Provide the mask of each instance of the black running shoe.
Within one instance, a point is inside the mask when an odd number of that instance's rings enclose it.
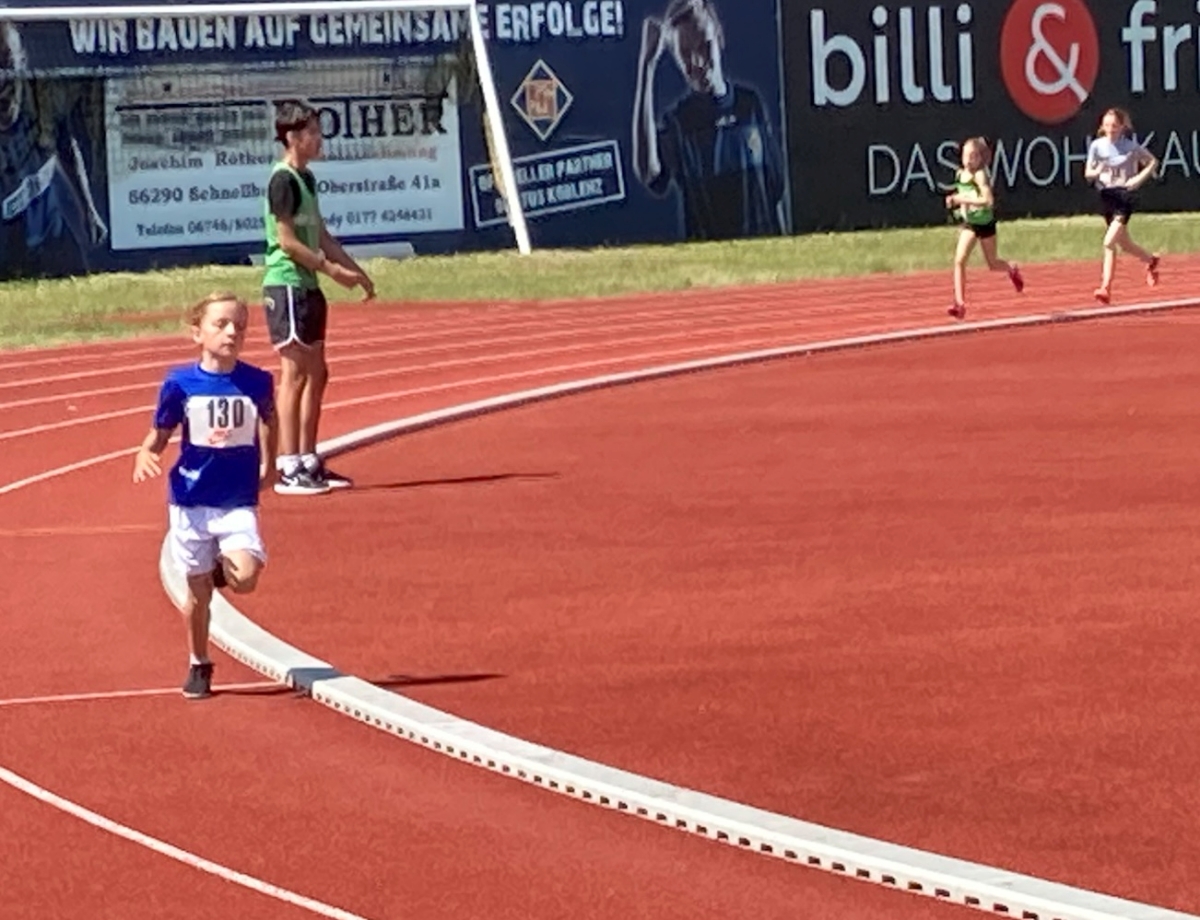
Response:
[[[210,662],[201,664],[194,664],[189,667],[187,678],[182,689],[183,696],[188,699],[195,700],[207,698],[212,695],[211,685],[213,666]]]
[[[318,470],[312,474],[317,481],[326,483],[330,489],[344,489],[351,488],[353,484],[352,480],[347,477],[337,473],[330,469],[322,463]]]
[[[306,470],[300,469],[291,474],[281,474],[273,489],[277,494],[286,495],[317,495],[329,492],[331,488],[330,484],[315,477]]]

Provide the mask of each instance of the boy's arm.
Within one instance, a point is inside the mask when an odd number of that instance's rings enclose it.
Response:
[[[280,248],[297,265],[313,272],[323,271],[327,260],[321,250],[313,250],[300,240],[295,230],[294,217],[285,217],[277,215],[276,220]]]
[[[339,241],[330,233],[322,221],[320,240],[321,249],[328,257],[331,262],[343,268],[355,276],[354,284],[362,287],[367,300],[373,299],[375,295],[374,284],[367,273],[346,251]]]
[[[169,375],[160,389],[151,429],[143,440],[135,459],[133,481],[139,483],[161,474],[161,463],[162,455],[175,429],[183,422],[186,399],[184,392]]]
[[[300,191],[297,179],[281,172],[272,177],[268,190],[268,203],[276,224],[279,246],[294,264],[315,273],[323,272],[341,286],[352,287],[358,283],[356,276],[339,264],[328,259],[322,244],[315,250],[306,245],[296,232],[295,219],[300,203]]]
[[[133,479],[136,484],[161,475],[161,465],[162,455],[168,443],[173,432],[173,428],[161,428],[155,427],[150,430],[144,439],[135,458]]]
[[[313,250],[300,240],[296,232],[293,219],[276,216],[276,223],[279,243],[280,247],[294,263],[315,273],[320,272],[325,274],[343,287],[351,288],[362,283],[361,275],[335,259],[328,258],[324,246],[327,235],[322,229],[321,249]]]

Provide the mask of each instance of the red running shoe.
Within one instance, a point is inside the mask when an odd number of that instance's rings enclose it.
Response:
[[[960,320],[965,318],[966,312],[965,304],[954,303],[947,311],[950,316]]]
[[[1095,300],[1102,304],[1106,305],[1110,303],[1111,297],[1110,290],[1105,287],[1099,287],[1094,292],[1094,296]]]
[[[1013,263],[1009,273],[1009,279],[1018,295],[1023,292],[1025,285],[1023,277],[1018,266]]]
[[[1159,278],[1159,257],[1155,255],[1147,266],[1146,271],[1146,282],[1148,287],[1154,287],[1158,284]]]

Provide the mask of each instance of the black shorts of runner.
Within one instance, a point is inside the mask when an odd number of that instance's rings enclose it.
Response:
[[[1101,212],[1104,217],[1106,225],[1110,225],[1115,219],[1120,218],[1121,222],[1128,224],[1135,209],[1135,199],[1133,193],[1121,188],[1106,188],[1100,190]]]
[[[272,345],[278,349],[294,343],[308,348],[325,341],[328,312],[327,302],[322,290],[288,286],[269,286],[264,288],[264,304],[268,329]]]
[[[980,240],[994,238],[997,234],[997,224],[994,220],[985,224],[962,223],[962,230],[968,230],[973,232],[976,238]]]

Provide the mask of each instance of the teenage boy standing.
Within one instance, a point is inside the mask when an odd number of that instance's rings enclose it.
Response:
[[[351,481],[329,470],[316,453],[317,435],[328,372],[324,347],[328,308],[317,275],[323,273],[347,289],[361,287],[368,301],[376,295],[372,280],[326,229],[318,204],[317,182],[308,165],[320,156],[323,142],[318,111],[303,102],[289,100],[276,105],[276,139],[286,147],[282,158],[276,163],[269,183],[265,213],[266,246],[264,300],[270,338],[281,359],[281,372],[276,400],[279,425],[278,479],[274,491],[287,495],[313,495],[351,486]]]

